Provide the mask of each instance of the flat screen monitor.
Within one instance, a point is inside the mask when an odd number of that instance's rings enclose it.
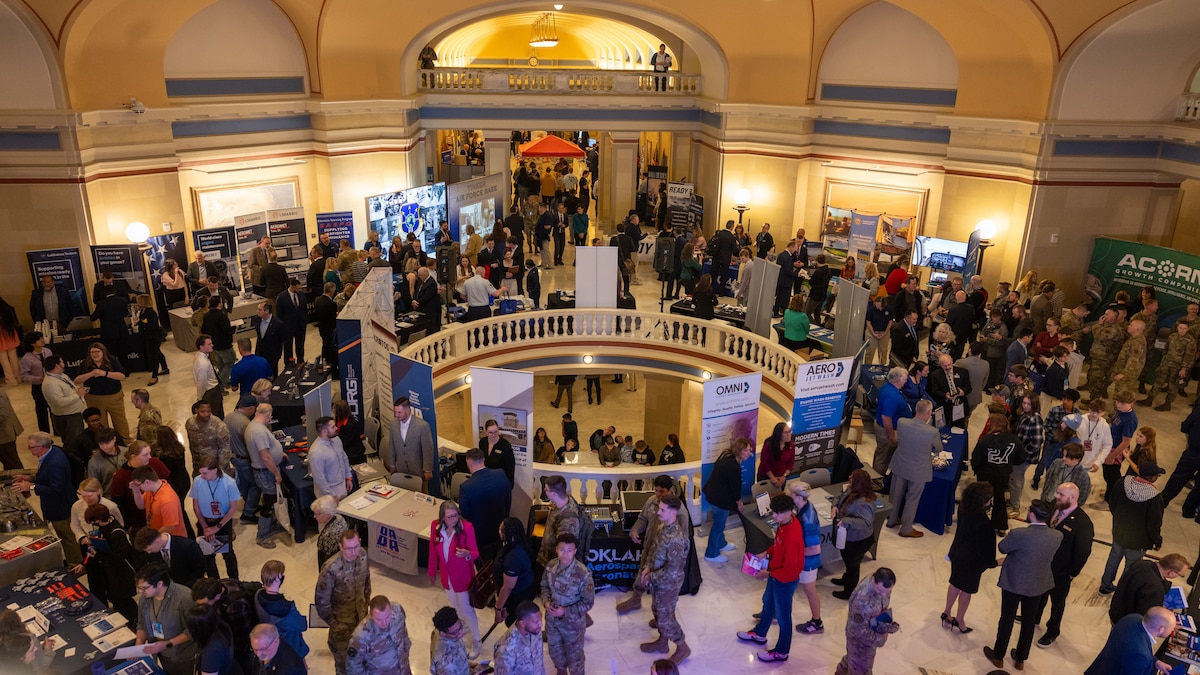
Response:
[[[435,250],[436,233],[442,220],[447,220],[446,183],[440,182],[373,196],[367,198],[367,213],[370,228],[379,233],[385,256],[387,256],[392,238],[398,235],[403,242],[409,233],[415,234],[426,254],[433,254]]]
[[[931,237],[918,237],[914,243],[914,251],[913,260],[919,265],[942,271],[961,274],[966,260],[967,252],[967,243]]]

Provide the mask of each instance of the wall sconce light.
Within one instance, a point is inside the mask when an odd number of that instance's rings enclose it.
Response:
[[[734,198],[735,204],[734,209],[739,213],[738,223],[742,225],[743,219],[743,214],[750,209],[749,205],[752,195],[749,189],[744,188],[740,188],[734,192]]]
[[[706,370],[702,371],[701,376],[703,380],[710,380],[712,377],[712,373],[709,371]]]
[[[128,224],[125,229],[126,236],[131,242],[139,244],[144,244],[150,235],[148,226],[141,222],[135,221]]]
[[[976,274],[981,274],[985,252],[989,248],[993,245],[990,240],[996,236],[997,230],[996,224],[990,219],[980,220],[974,230],[979,233],[980,237],[978,260],[976,266]]]
[[[561,11],[563,8],[563,4],[554,4],[553,6],[556,11]]]
[[[472,379],[471,375],[467,374],[469,375],[464,376],[463,380],[464,384],[469,385],[472,383]]]
[[[589,354],[583,356],[582,360],[584,364],[592,364],[594,360],[593,356]]]

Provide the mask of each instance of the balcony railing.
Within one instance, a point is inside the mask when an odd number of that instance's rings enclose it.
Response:
[[[1177,121],[1194,122],[1200,120],[1200,93],[1185,93],[1180,98],[1179,111],[1177,115]]]
[[[700,88],[700,75],[675,72],[658,75],[644,71],[521,68],[520,69],[498,68],[437,68],[420,71],[420,91],[431,93],[536,93],[627,95],[648,94],[671,95],[696,95]]]

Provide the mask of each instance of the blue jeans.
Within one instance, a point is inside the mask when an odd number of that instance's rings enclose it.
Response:
[[[794,594],[799,583],[799,579],[786,583],[778,581],[769,576],[763,598],[763,607],[759,622],[752,631],[757,635],[765,637],[771,626],[773,620],[777,620],[780,628],[779,635],[774,651],[781,654],[789,654],[792,636],[792,607]]]
[[[236,471],[236,482],[240,493],[244,501],[243,514],[248,516],[255,515],[258,509],[261,492],[255,481],[252,467],[250,461],[234,455],[232,461]]]
[[[1040,480],[1042,476],[1054,461],[1062,457],[1062,444],[1054,444],[1051,449],[1044,451],[1042,460],[1038,465],[1033,476],[1033,480]]]
[[[712,558],[720,555],[722,549],[727,543],[724,532],[730,511],[710,504],[713,515],[713,521],[708,540],[705,557]]]
[[[1116,585],[1117,569],[1123,558],[1125,562],[1125,569],[1128,570],[1130,565],[1139,561],[1144,557],[1144,551],[1126,549],[1114,541],[1107,559],[1099,588],[1109,590],[1114,589]]]

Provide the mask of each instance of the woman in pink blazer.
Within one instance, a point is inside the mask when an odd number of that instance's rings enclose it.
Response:
[[[451,607],[468,623],[473,637],[469,658],[473,660],[479,657],[481,639],[476,611],[470,603],[468,590],[475,574],[474,561],[479,558],[479,554],[473,526],[461,517],[458,506],[454,501],[446,500],[440,506],[438,519],[431,523],[428,575],[433,580],[437,579],[445,590]]]

